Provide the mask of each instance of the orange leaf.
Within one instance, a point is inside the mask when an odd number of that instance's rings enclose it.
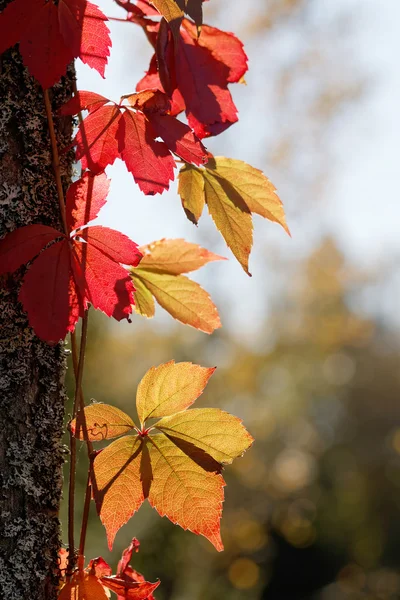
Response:
[[[203,452],[190,444],[182,444],[182,449],[164,435],[151,436],[148,446],[151,466],[152,482],[150,487],[149,500],[151,505],[158,511],[161,516],[166,516],[174,523],[197,534],[201,534],[209,540],[218,551],[224,550],[220,534],[220,521],[222,514],[222,505],[224,497],[223,490],[225,483],[220,472],[219,464]]]
[[[134,423],[128,415],[119,409],[113,406],[101,403],[95,403],[85,407],[85,417],[88,434],[88,439],[92,441],[101,441],[105,439],[110,439],[125,434],[135,427]],[[79,439],[84,440],[83,421],[79,412],[77,419],[73,419],[70,424],[70,429],[73,435]]]
[[[131,269],[131,275],[136,289],[135,296],[136,312],[147,317],[154,317],[154,305],[153,296],[161,306],[175,318],[183,323],[210,334],[221,325],[218,312],[207,292],[198,284],[180,274],[195,270],[210,262],[225,259],[195,244],[189,243],[182,239],[163,239],[141,248],[144,255],[139,268]]]
[[[136,402],[138,414],[141,424],[150,418],[167,416],[184,409],[191,405],[201,395],[211,376],[216,368],[206,368],[187,362],[176,363],[171,361],[156,367],[152,367],[145,375],[138,386]]]
[[[66,583],[62,589],[58,597],[58,600],[108,600],[108,596],[104,588],[97,578],[96,576],[80,571],[72,576],[71,581]]]
[[[115,441],[97,455],[94,461],[94,480],[93,485],[94,497],[98,513],[103,524],[106,528],[108,544],[111,549],[117,532],[131,517],[139,508],[145,499],[141,480],[142,442],[138,437],[126,436]]]
[[[140,251],[143,255],[140,264],[140,268],[157,272],[177,275],[196,270],[210,262],[226,259],[207,250],[198,245],[188,242],[183,239],[163,239],[141,247]]]
[[[142,429],[134,436],[124,436],[100,452],[94,460],[93,490],[98,512],[107,532],[108,543],[111,550],[116,533],[138,509],[146,498],[158,512],[183,528],[204,536],[219,550],[223,549],[220,533],[224,481],[221,474],[223,463],[230,463],[250,446],[253,439],[243,426],[241,420],[218,409],[198,409],[186,410],[201,394],[215,369],[187,363],[170,362],[151,368],[144,376],[138,387],[136,400],[137,410]],[[135,539],[124,554],[116,577],[110,579],[117,585],[131,581],[134,573],[121,575],[124,566],[129,562],[134,546]],[[146,419],[163,417],[153,425],[146,424]],[[104,583],[119,594],[119,589]],[[116,578],[125,579],[117,582]]]
[[[144,286],[154,297],[160,306],[166,310],[172,317],[201,331],[210,334],[216,329],[222,326],[218,312],[209,295],[199,284],[182,275],[177,276],[136,269],[133,273],[134,287]],[[150,304],[144,304],[145,298],[140,291],[138,297],[135,292],[135,301],[140,307],[140,312],[145,316],[152,316]]]

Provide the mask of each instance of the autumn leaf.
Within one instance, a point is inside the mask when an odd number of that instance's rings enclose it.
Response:
[[[75,571],[70,580],[65,583],[60,592],[57,600],[108,600],[110,596],[109,591],[104,588],[110,589],[118,595],[117,600],[155,600],[152,592],[159,586],[160,582],[152,583],[146,581],[144,577],[129,565],[133,551],[138,552],[140,543],[134,538],[129,547],[125,549],[119,562],[116,575],[112,575],[112,569],[102,557],[91,560],[86,568]]]
[[[142,191],[149,195],[162,192],[169,188],[169,182],[174,179],[175,162],[172,153],[187,162],[202,165],[208,161],[208,153],[201,142],[187,125],[166,113],[170,105],[167,95],[157,90],[149,90],[123,96],[117,104],[102,96],[89,92],[81,91],[61,108],[60,113],[64,115],[75,114],[81,110],[88,110],[89,114],[80,125],[75,141],[77,147],[76,158],[81,161],[82,168],[97,172],[102,171],[119,157],[125,162],[127,168]],[[159,136],[163,141],[156,140]]]
[[[197,169],[193,169],[191,164],[186,164],[181,169],[179,173],[179,178],[178,193],[181,198],[183,208],[189,220],[193,223],[197,225],[198,221],[202,214],[205,203],[204,186],[204,179],[202,173]]]
[[[93,4],[85,0],[60,0],[56,3],[44,0],[12,0],[0,14],[0,29],[2,33],[0,44],[0,54],[18,42],[21,42],[19,48],[25,64],[31,73],[45,89],[54,85],[66,71],[68,64],[78,57],[84,62],[96,70],[104,77],[104,72],[110,52],[111,41],[108,28],[105,23],[109,19]]]
[[[221,326],[218,312],[209,295],[199,284],[181,274],[195,270],[212,261],[225,259],[197,245],[189,243],[181,239],[169,240],[163,239],[140,248],[143,255],[140,267],[131,269],[131,275],[136,289],[135,294],[135,308],[137,313],[149,318],[154,317],[155,309],[153,297],[157,300],[158,304],[179,321],[207,333],[211,333]]]
[[[167,38],[166,43],[160,44],[158,38],[155,47],[157,58],[151,58],[149,70],[137,86],[137,91],[155,87],[171,95],[171,114],[175,115],[185,109],[189,124],[199,138],[220,134],[239,119],[227,84],[241,81],[247,70],[247,57],[243,49],[243,44],[234,35],[206,25],[202,26],[201,35],[198,37],[198,29],[189,19],[183,19],[178,36]],[[197,4],[193,1],[189,6],[194,10]],[[162,34],[161,27],[158,36]]]
[[[42,225],[29,225],[11,232],[0,242],[1,274],[14,271],[23,264],[34,259],[24,278],[18,297],[28,315],[29,322],[38,337],[52,344],[64,339],[68,331],[73,331],[77,322],[89,304],[118,320],[126,319],[132,311],[134,287],[128,272],[122,265],[134,266],[138,264],[142,256],[137,245],[124,235],[107,227],[97,226],[85,227],[89,222],[97,217],[99,211],[106,202],[110,182],[104,173],[96,176],[91,173],[87,173],[69,187],[66,197],[66,219],[69,235]]]
[[[134,435],[126,435],[115,441],[97,455],[94,461],[94,497],[99,515],[106,529],[110,549],[117,532],[140,507],[146,498],[161,516],[165,516],[183,528],[204,536],[219,550],[223,549],[220,533],[220,521],[222,510],[224,481],[221,473],[223,465],[242,455],[254,440],[243,426],[241,420],[219,409],[188,409],[202,393],[215,369],[187,363],[176,363],[172,361],[149,369],[137,388],[136,405],[141,427],[133,426]],[[113,435],[120,429],[121,433],[132,422],[128,416],[123,414],[118,422],[118,414],[113,407],[100,404],[84,408],[88,430],[110,430]],[[70,428],[77,435],[75,421]]]
[[[94,403],[85,408],[85,416],[88,439],[92,441],[99,441],[119,436],[129,432],[134,426],[133,421],[122,411],[115,407],[100,403]],[[83,424],[78,413],[78,417],[70,422],[70,429],[73,435],[79,439],[84,440]]]
[[[252,213],[258,214],[269,220],[280,224],[290,236],[286,220],[283,205],[277,194],[274,186],[262,172],[242,161],[221,157],[212,157],[205,168],[201,169],[189,164],[183,166],[179,174],[179,184],[178,191],[181,197],[183,207],[189,219],[196,224],[201,215],[202,209],[205,203],[216,226],[244,270],[248,274],[248,261],[253,241]]]
[[[77,571],[72,577],[70,581],[66,583],[59,593],[58,600],[109,600],[106,592],[103,586],[97,577],[83,571]]]

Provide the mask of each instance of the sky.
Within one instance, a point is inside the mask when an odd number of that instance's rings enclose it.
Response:
[[[143,197],[121,160],[106,170],[112,180],[109,201],[100,216],[100,221],[125,233],[141,245],[165,237],[180,237],[199,243],[229,258],[229,262],[212,264],[195,278],[212,290],[228,325],[235,327],[246,316],[249,336],[255,330],[257,320],[268,313],[270,290],[274,288],[273,262],[281,255],[290,260],[306,254],[324,233],[331,233],[349,258],[361,267],[378,269],[385,261],[400,254],[398,227],[400,212],[397,195],[400,119],[400,70],[398,66],[400,6],[399,0],[314,0],[309,35],[323,36],[326,23],[342,10],[354,15],[351,32],[339,30],[328,61],[340,76],[341,62],[348,56],[366,84],[364,92],[349,109],[341,112],[321,143],[322,161],[325,153],[331,173],[319,199],[302,198],[302,187],[298,188],[292,172],[281,170],[266,173],[274,182],[288,211],[291,239],[277,226],[255,216],[255,248],[250,263],[253,279],[246,276],[216,232],[208,215],[203,216],[197,229],[185,218],[174,183],[169,192],[153,197]],[[205,142],[212,152],[244,160],[256,167],[269,170],[265,153],[273,138],[286,129],[286,112],[275,111],[269,85],[282,65],[291,62],[304,41],[298,38],[305,31],[287,28],[286,34],[255,42],[242,24],[258,14],[260,0],[249,0],[245,17],[241,13],[242,2],[230,0],[230,10],[225,13],[219,2],[223,22],[210,22],[228,30],[242,29],[241,35],[248,53],[250,69],[246,86],[232,86],[231,90],[242,119],[222,137]],[[110,22],[113,46],[105,80],[78,61],[78,89],[95,91],[115,100],[121,95],[133,92],[136,84],[146,70],[152,52],[140,29],[132,24]],[[100,0],[98,4],[108,16],[124,17],[124,13],[109,0]],[[312,85],[312,81],[299,88],[298,107],[294,98],[292,113],[301,120],[301,98]],[[314,157],[310,155],[308,164],[299,147],[299,164],[312,171]],[[395,309],[390,302],[385,310]]]

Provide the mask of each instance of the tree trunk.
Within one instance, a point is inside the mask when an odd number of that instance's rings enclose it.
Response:
[[[61,440],[63,431],[65,354],[62,343],[52,347],[37,338],[28,324],[26,315],[17,299],[24,267],[17,272],[0,280],[0,574],[0,598],[6,600],[54,600],[57,595],[57,553],[60,547],[59,506],[61,494],[63,453]],[[42,90],[23,65],[18,50],[12,49],[2,56],[0,78],[0,96],[2,100],[0,123],[0,237],[19,227],[35,222],[61,228],[56,188],[52,166],[52,156]],[[74,74],[71,66],[67,77],[50,91],[54,111],[71,96],[71,85]],[[55,119],[55,126],[60,147],[68,146],[71,138],[71,118]],[[72,170],[72,153],[66,153],[62,158],[63,187],[69,184]],[[4,9],[8,0],[0,0],[0,11]]]

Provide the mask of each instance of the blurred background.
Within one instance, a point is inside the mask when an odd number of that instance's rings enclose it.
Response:
[[[110,200],[99,218],[143,244],[165,237],[183,237],[229,258],[229,262],[211,264],[194,276],[210,292],[219,309],[224,327],[210,336],[176,323],[159,308],[152,322],[135,315],[131,324],[111,322],[101,314],[91,314],[84,387],[86,398],[111,403],[135,416],[135,388],[149,367],[171,360],[186,360],[219,368],[196,406],[217,406],[242,418],[257,441],[245,456],[224,471],[227,483],[222,530],[225,551],[219,555],[207,541],[177,528],[145,504],[118,533],[112,554],[107,548],[104,530],[92,507],[86,554],[88,559],[100,555],[114,565],[134,535],[142,543],[132,565],[150,581],[161,579],[156,600],[394,600],[400,598],[400,346],[398,300],[400,296],[398,210],[393,194],[398,185],[400,74],[398,66],[400,4],[395,0],[253,0],[209,1],[205,5],[205,22],[235,33],[244,41],[250,68],[245,84],[230,87],[239,111],[240,122],[205,145],[214,153],[241,159],[263,170],[276,186],[286,209],[292,240],[276,225],[255,216],[255,246],[250,261],[251,280],[239,267],[206,214],[196,228],[186,220],[174,185],[169,193],[153,198],[143,197],[119,160],[108,171],[113,180]],[[78,70],[78,88],[100,92],[114,99],[131,92],[147,67],[152,52],[140,30],[131,24],[111,23],[114,46],[106,81],[82,65]],[[82,505],[87,468],[85,447],[79,448],[77,504]],[[98,2],[107,14],[124,18],[124,13],[109,0]],[[61,514],[66,537],[66,499]]]

